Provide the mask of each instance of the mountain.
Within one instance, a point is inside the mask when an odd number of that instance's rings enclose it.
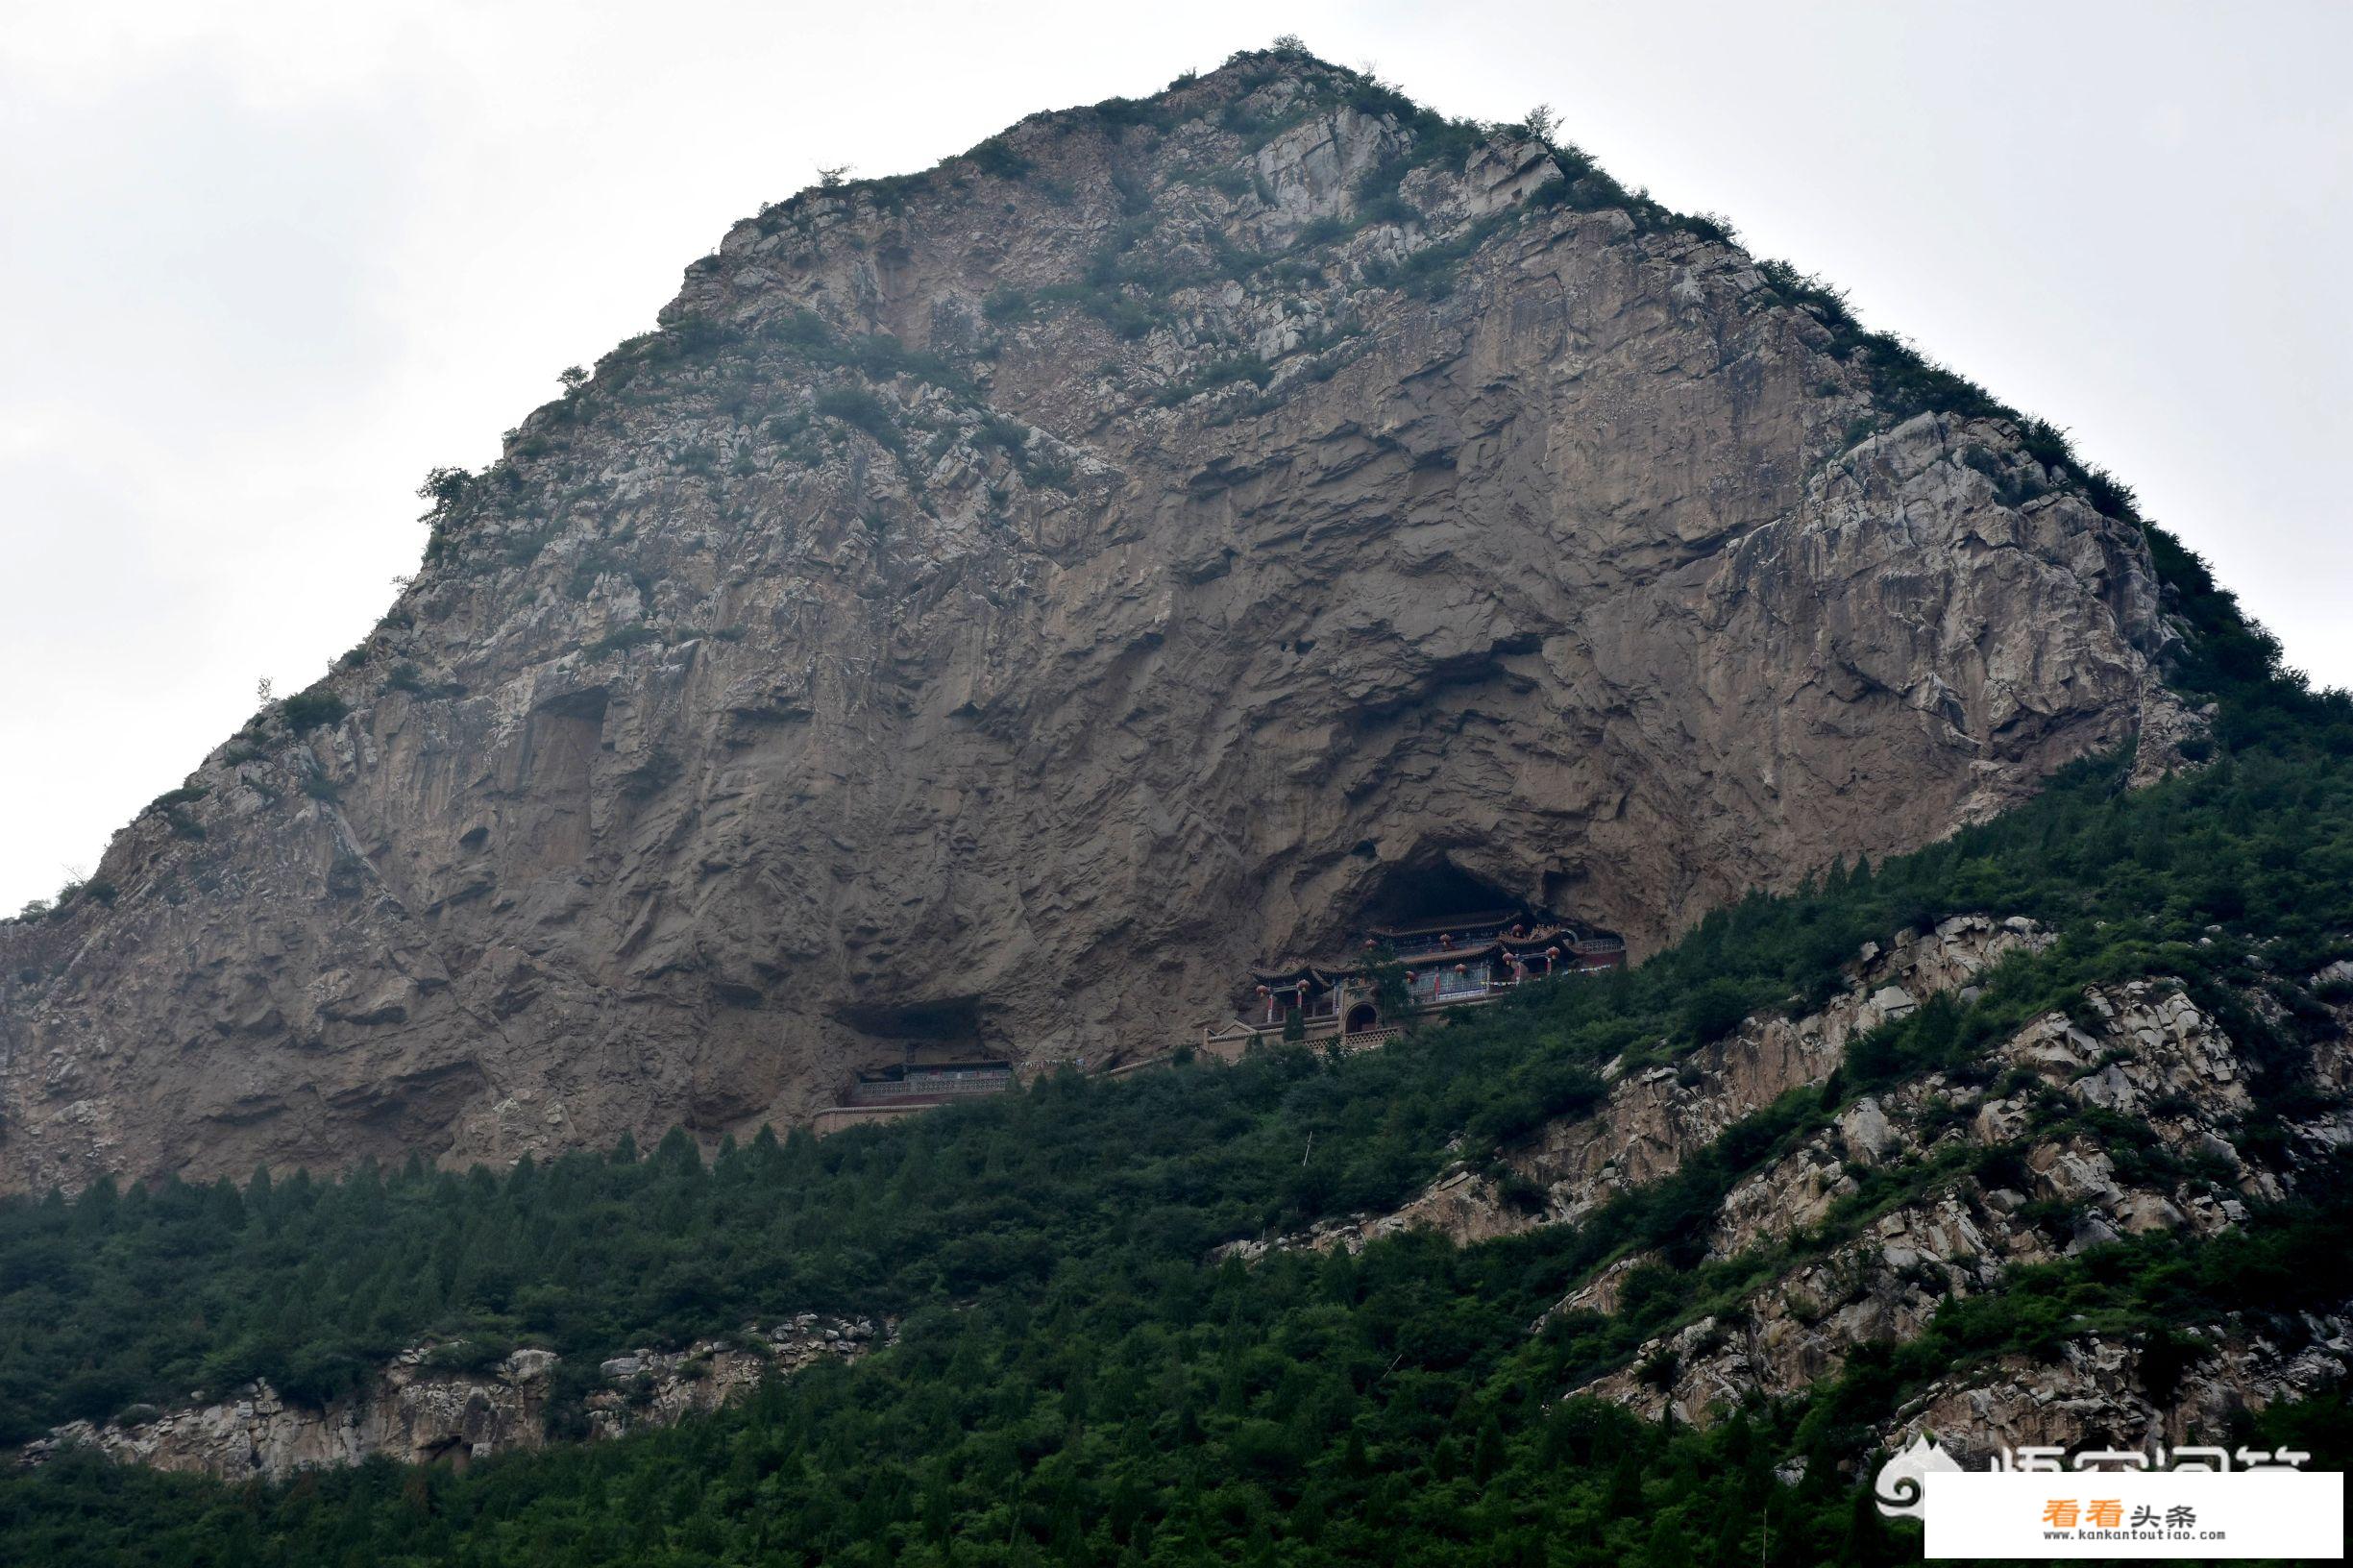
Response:
[[[816,192],[737,232],[655,335],[526,426],[487,475],[437,474],[428,571],[349,668],[274,709],[118,840],[94,882],[9,932],[7,1168],[0,1272],[0,1561],[115,1563],[1372,1564],[1888,1568],[1922,1550],[1900,1479],[2031,1445],[2317,1459],[2353,1448],[2353,698],[2312,691],[2201,563],[2042,427],[1849,319],[1835,297],[1519,131],[1438,122],[1378,85],[1281,46],[1156,98],[1033,120],[925,177]],[[1480,894],[1622,928],[1642,962],[1417,1017],[1372,1048],[1265,1038],[1235,1060],[1164,1046],[1247,961]],[[917,1036],[1016,1050],[1031,1069],[1014,1090],[820,1139],[789,1114]],[[1277,329],[1313,305],[1331,331],[1291,343]],[[725,1132],[764,1093],[776,1124]]]
[[[1936,1439],[1973,1467],[2001,1446],[2338,1454],[2353,1431],[2353,700],[2305,692],[2195,566],[2155,535],[2186,636],[2181,679],[2217,705],[2210,765],[2137,790],[2128,754],[2087,760],[2020,808],[1921,851],[1715,913],[1636,969],[1540,985],[1357,1054],[1284,1045],[1114,1079],[1061,1069],[1016,1092],[818,1140],[803,1129],[701,1153],[689,1136],[463,1174],[427,1166],[118,1188],[0,1201],[0,1556],[30,1562],[976,1563],[1889,1564],[1917,1559],[1918,1525],[1882,1516],[1884,1457]]]
[[[2163,678],[2179,642],[2127,493],[2071,458],[2057,434],[1855,322],[1830,291],[1743,252],[1717,223],[1672,214],[1528,129],[1448,123],[1361,75],[1276,50],[1137,100],[1034,117],[923,174],[810,189],[732,228],[643,336],[524,421],[484,473],[436,472],[425,564],[383,621],[316,686],[272,705],[118,834],[90,882],[0,937],[0,1190],[430,1156],[457,1163],[797,1123],[916,1042],[943,1041],[1041,1069],[1149,1057],[1227,1017],[1251,962],[1329,950],[1369,919],[1476,898],[1544,908],[1627,934],[1640,958],[1741,893],[1930,843],[2027,797],[2062,765],[2138,739],[2145,779],[2207,743]]]

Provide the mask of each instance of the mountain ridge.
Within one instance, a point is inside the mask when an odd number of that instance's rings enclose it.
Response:
[[[2041,426],[1851,322],[1834,297],[1600,181],[1574,152],[1418,117],[1379,86],[1283,51],[1152,102],[1039,122],[923,183],[826,194],[740,228],[664,329],[517,430],[504,467],[436,477],[429,568],[348,669],[276,707],[134,829],[57,917],[8,927],[0,1151],[28,1191],[0,1197],[1,1557],[148,1562],[1381,1563],[1888,1568],[1916,1556],[1924,1434],[1972,1469],[2022,1445],[2297,1463],[2353,1442],[2353,698],[2313,691],[2197,559]],[[1012,1090],[823,1138],[790,1123],[806,1089],[917,1025],[1000,1039],[1075,1006],[1157,1029],[1252,946],[1320,943],[1365,912],[1469,891],[1571,898],[1628,926],[1645,962],[1412,1018],[1373,1050],[1264,1037],[1234,1062],[1180,1051],[1115,1076],[1042,1050]],[[1408,132],[1446,152],[1372,181]],[[1519,203],[1474,218],[1479,192],[1535,174]],[[478,1131],[496,1117],[572,1117],[504,1140]],[[771,1059],[795,1039],[818,1046],[803,1084]]]
[[[0,1186],[431,1154],[502,1160],[688,1124],[704,1137],[805,1118],[847,1077],[942,1028],[1035,1067],[1148,1053],[1218,1012],[1249,959],[1334,938],[1369,903],[1439,872],[1601,919],[1647,947],[1744,890],[1930,841],[2026,796],[2055,766],[2143,734],[2151,775],[2200,727],[2160,679],[2177,643],[2129,496],[1978,390],[1874,335],[1790,269],[1752,263],[1711,221],[1678,219],[1526,131],[1446,123],[1367,78],[1277,50],[1141,99],[1032,117],[932,172],[809,191],[733,227],[645,336],[521,425],[489,471],[433,475],[427,564],[384,622],[325,682],[267,711],[117,837],[87,891],[42,922],[0,931]]]

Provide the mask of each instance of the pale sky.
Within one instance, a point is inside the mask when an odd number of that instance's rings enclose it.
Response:
[[[1508,119],[1548,101],[1568,137],[1672,207],[1728,214],[1751,246],[1843,284],[1868,324],[1895,329],[2016,405],[2058,422],[2216,566],[2316,679],[2353,685],[2353,543],[2340,469],[2353,450],[2353,291],[2349,291],[2353,8],[2342,5],[1565,3],[1514,7],[1326,3],[758,5],[709,0],[0,0],[0,910],[49,894],[253,710],[257,677],[297,690],[371,627],[424,544],[411,492],[429,466],[492,459],[502,431],[557,390],[555,373],[642,330],[730,224],[841,162],[870,176],[925,167],[1031,111],[1144,93],[1285,31],[1448,113]]]

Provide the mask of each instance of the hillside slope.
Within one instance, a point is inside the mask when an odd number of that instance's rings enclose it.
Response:
[[[796,1121],[913,1038],[953,1037],[1040,1066],[1155,1049],[1226,1002],[1250,959],[1322,943],[1440,873],[1623,930],[1646,952],[1742,891],[1931,842],[2025,796],[2062,764],[2140,737],[2151,765],[2194,726],[2159,680],[2172,643],[2145,540],[2116,488],[2071,464],[2054,434],[1857,327],[1831,297],[1523,133],[1443,122],[1357,74],[1285,51],[1246,57],[1151,99],[1036,117],[924,175],[810,191],[732,229],[647,336],[522,425],[485,474],[437,476],[427,563],[381,625],[317,687],[270,708],[116,838],[90,883],[47,919],[0,927],[0,1190],[428,1155],[462,1162]]]

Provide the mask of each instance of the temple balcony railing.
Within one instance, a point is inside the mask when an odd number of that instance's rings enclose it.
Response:
[[[971,1072],[923,1074],[903,1080],[861,1080],[851,1085],[846,1103],[854,1105],[890,1103],[924,1098],[1001,1093],[1015,1086],[1012,1072]]]
[[[1427,982],[1416,982],[1411,991],[1414,1013],[1494,1002],[1522,984],[1537,984],[1549,979],[1573,979],[1608,972],[1607,968],[1572,967],[1564,964],[1552,973],[1532,972],[1524,979],[1446,976],[1447,986],[1434,994]],[[1339,1022],[1330,997],[1319,998],[1302,1019],[1303,1038],[1309,1041],[1327,1040],[1339,1031]],[[1279,1038],[1286,1025],[1280,1012],[1269,1021],[1261,1009],[1250,1018],[1236,1018],[1225,1032],[1242,1032],[1254,1038]],[[1371,1000],[1369,993],[1351,988],[1348,997],[1351,1010]],[[1369,1031],[1350,1031],[1348,1038],[1354,1040]],[[1375,1025],[1392,1032],[1401,1025]]]
[[[1262,997],[1253,1011],[1262,1017],[1265,1028],[1281,1029],[1285,1011],[1300,1012],[1308,1024],[1333,1019],[1336,1013],[1336,998],[1330,992],[1313,999],[1302,1010],[1296,1003],[1280,999],[1292,993],[1279,991],[1272,1009]],[[1271,1012],[1271,1017],[1263,1017]]]
[[[1486,946],[1487,939],[1459,938],[1450,946],[1434,938],[1391,945],[1390,952],[1398,962],[1410,966]],[[1554,938],[1554,942],[1564,950],[1584,954],[1623,952],[1627,945],[1621,937],[1597,935],[1583,938]],[[1503,939],[1508,943],[1524,943],[1529,939],[1507,936]]]
[[[1483,944],[1469,943],[1450,944],[1432,939],[1392,945],[1390,952],[1400,961],[1424,958]]]

